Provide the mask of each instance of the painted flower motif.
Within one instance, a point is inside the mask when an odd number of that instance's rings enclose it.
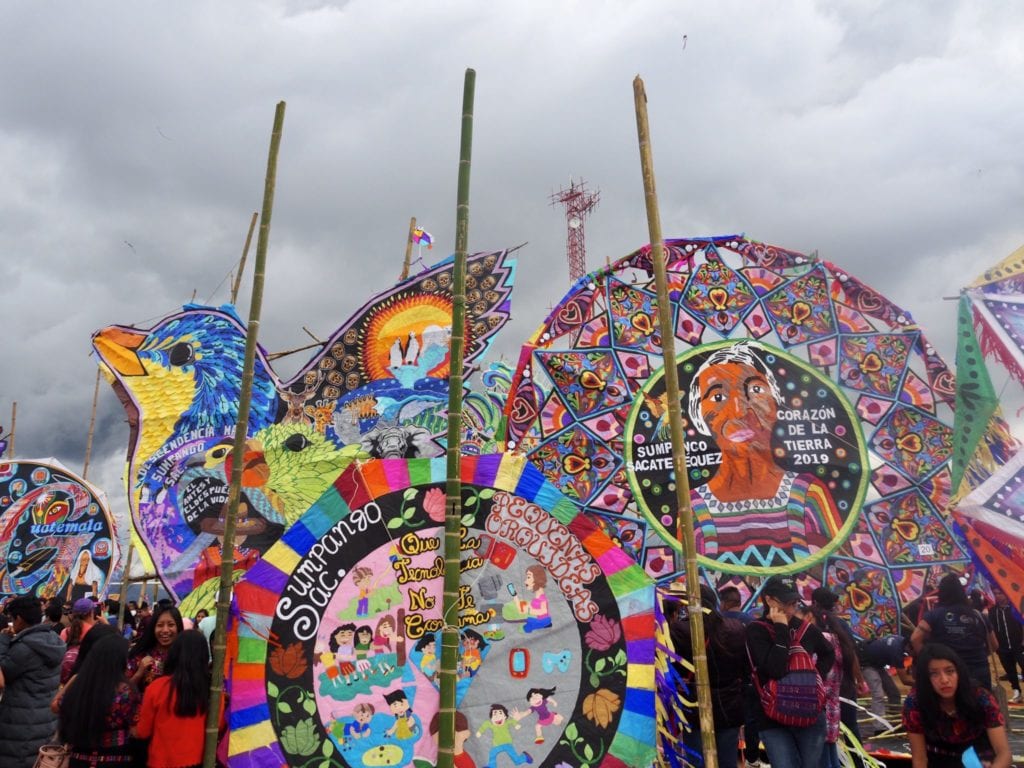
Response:
[[[622,634],[620,624],[600,614],[592,621],[590,630],[584,636],[586,644],[591,648],[598,651],[606,651],[620,641]]]
[[[444,523],[445,519],[445,515],[446,499],[445,494],[440,488],[431,488],[426,493],[423,500],[423,509],[431,520],[437,523]]]
[[[621,703],[619,696],[610,690],[602,688],[587,696],[583,703],[583,712],[585,716],[600,727],[607,727],[612,721],[614,715],[620,709]]]
[[[284,647],[277,647],[271,652],[269,661],[271,668],[276,674],[292,679],[297,678],[305,673],[308,665],[301,643],[296,642]]]
[[[293,754],[306,756],[315,753],[319,744],[319,740],[314,723],[313,718],[306,718],[293,725],[286,726],[282,729],[280,737],[281,745],[286,752]]]

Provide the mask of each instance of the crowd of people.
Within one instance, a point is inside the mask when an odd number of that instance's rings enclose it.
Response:
[[[95,768],[112,765],[158,768],[191,768],[202,763],[210,688],[210,639],[213,620],[203,615],[185,619],[169,599],[154,605],[129,603],[119,624],[120,605],[111,599],[102,604],[82,596],[69,605],[56,598],[45,603],[32,596],[12,597],[5,605],[0,627],[0,767],[32,768],[43,745],[58,744],[68,749],[68,768]]]
[[[994,603],[972,604],[958,575],[946,574],[939,582],[934,607],[919,613],[915,627],[906,634],[859,640],[837,611],[838,597],[824,586],[814,590],[806,601],[792,578],[776,576],[766,579],[759,592],[760,610],[749,614],[740,610],[742,599],[736,586],[726,586],[717,594],[705,584],[700,587],[708,676],[715,726],[714,740],[720,768],[736,768],[742,760],[748,768],[770,765],[794,768],[840,768],[840,725],[858,742],[893,729],[886,717],[886,704],[902,706],[901,726],[906,730],[914,768],[960,768],[973,765],[986,768],[1009,768],[1011,757],[1004,717],[994,694],[988,653],[997,652],[1012,692],[1011,703],[1021,703],[1021,677],[1024,672],[1024,629],[1004,593],[993,588]],[[674,649],[684,660],[692,657],[688,618],[678,599],[668,599],[664,608]],[[702,735],[695,727],[683,736],[688,749],[700,754]],[[854,702],[863,695],[871,695],[866,721]],[[904,698],[893,677],[909,689]]]

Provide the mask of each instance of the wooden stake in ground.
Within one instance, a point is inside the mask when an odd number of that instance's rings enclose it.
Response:
[[[468,245],[469,198],[475,71],[468,68],[465,72],[458,179],[456,227],[453,284],[453,308],[449,383],[445,535],[444,544],[445,561],[442,612],[443,621],[440,675],[439,727],[437,768],[453,768],[458,650],[459,646],[458,609],[461,562],[461,477],[460,473],[462,396],[466,293],[466,265]]]
[[[657,294],[657,311],[663,351],[665,381],[674,469],[677,509],[677,532],[682,544],[684,555],[689,619],[697,684],[697,697],[705,768],[717,768],[718,764],[708,673],[699,578],[690,494],[686,465],[685,447],[680,406],[680,395],[674,342],[675,338],[667,284],[666,262],[657,198],[647,111],[647,100],[642,79],[637,75],[633,83],[638,136],[651,250]]]
[[[240,495],[244,449],[247,433],[265,275],[266,259],[276,178],[276,169],[285,112],[285,101],[277,103],[267,166],[263,204],[255,259],[252,295],[247,330],[243,372],[232,458],[233,462],[222,543],[220,583],[216,607],[216,632],[213,646],[212,675],[203,764],[204,768],[215,768],[220,705],[223,696],[228,614],[234,564],[234,538]]]
[[[416,227],[416,218],[411,216],[409,227],[402,271],[399,279],[403,281],[408,278],[411,265],[411,256],[414,239],[414,234]]]

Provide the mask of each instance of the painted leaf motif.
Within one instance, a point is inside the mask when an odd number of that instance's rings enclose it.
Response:
[[[620,709],[621,703],[619,696],[610,690],[602,688],[587,696],[583,703],[583,712],[586,717],[601,727],[607,727],[612,721],[614,715]]]
[[[275,673],[288,678],[297,678],[304,674],[307,668],[307,663],[301,643],[297,642],[284,647],[275,648],[270,655],[270,666]]]
[[[307,718],[293,725],[288,725],[282,729],[280,737],[281,744],[284,750],[292,754],[303,755],[310,755],[317,751],[319,741],[313,719]]]

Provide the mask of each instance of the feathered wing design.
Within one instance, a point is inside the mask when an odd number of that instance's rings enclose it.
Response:
[[[248,568],[292,520],[302,514],[347,464],[370,448],[386,455],[431,456],[442,452],[446,418],[453,262],[450,258],[370,299],[332,334],[324,346],[289,382],[280,382],[261,349],[257,355],[243,479],[247,534],[234,557],[240,568]],[[245,326],[232,307],[188,306],[145,330],[113,325],[93,335],[93,346],[128,415],[131,430],[126,480],[134,527],[146,567],[157,572],[171,593],[180,598],[198,586],[196,572],[212,572],[218,563],[207,562],[219,545],[229,473],[226,463],[236,423],[245,347]],[[510,251],[474,254],[468,259],[467,364],[479,360],[508,318],[516,263]]]

